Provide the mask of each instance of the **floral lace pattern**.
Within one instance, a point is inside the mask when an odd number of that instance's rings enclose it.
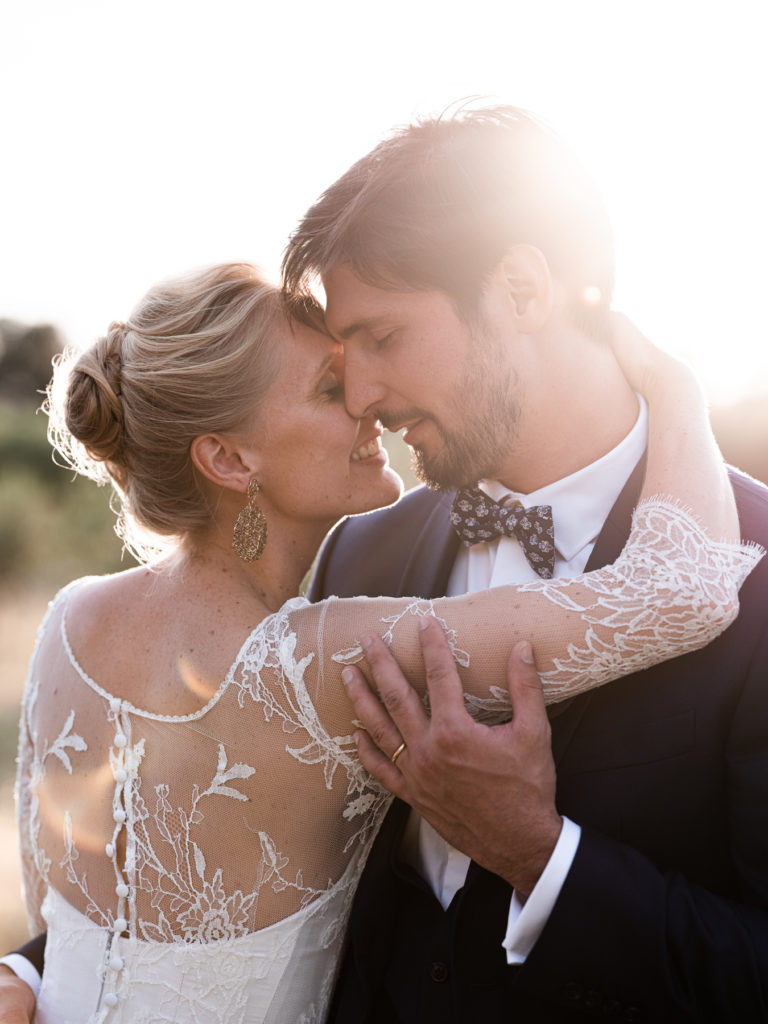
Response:
[[[311,653],[298,658],[289,613],[306,606],[305,600],[291,601],[280,613],[265,620],[246,641],[223,686],[202,713],[175,718],[150,714],[110,695],[83,671],[70,647],[66,626],[67,588],[54,603],[43,626],[24,701],[19,782],[19,808],[29,908],[33,929],[47,928],[46,981],[37,1020],[61,1020],[62,1006],[52,987],[58,964],[68,974],[97,936],[99,951],[90,950],[101,970],[91,1013],[72,1019],[222,1021],[268,1019],[266,1007],[279,1005],[294,1016],[274,1020],[321,1021],[325,1015],[351,899],[372,837],[390,798],[361,768],[350,736],[330,736],[323,728],[306,689],[307,667],[315,660]],[[289,827],[284,849],[278,831],[238,817],[235,807],[259,804],[256,760],[230,758],[230,749],[246,749],[260,730],[277,736],[285,758],[315,773],[303,799],[322,806],[321,819],[336,817],[342,824],[321,885],[292,854],[297,842]],[[41,664],[52,635],[57,640],[58,678],[65,667],[71,673],[76,707],[60,713],[65,722],[50,732],[51,709],[42,707]],[[78,756],[83,777],[91,776],[93,763],[110,785],[102,794],[101,821],[85,823],[78,809]],[[308,970],[309,991],[292,983],[284,993],[279,981],[300,952],[323,967]],[[153,737],[169,740],[180,760],[170,759],[168,781],[160,781],[150,764]],[[191,736],[205,739],[193,770],[181,751]],[[242,853],[235,866],[244,884],[233,882],[232,853],[238,828]],[[56,827],[46,807],[55,800],[63,811]],[[146,1017],[138,1014],[142,991],[152,995]],[[95,850],[95,831],[105,836],[100,852]],[[234,979],[221,965],[238,964]],[[185,971],[185,985],[177,986],[179,966]],[[202,970],[208,979],[189,987]],[[223,836],[212,819],[225,822]],[[67,798],[58,803],[63,782]]]
[[[582,641],[568,644],[565,656],[552,658],[552,667],[540,672],[547,704],[568,699],[608,681],[705,646],[723,631],[725,619],[729,624],[738,614],[737,590],[765,552],[756,544],[713,543],[692,515],[672,501],[657,499],[641,504],[633,519],[636,543],[628,544],[614,563],[606,569],[579,577],[521,584],[520,592],[538,592],[553,604],[578,615],[587,627]],[[484,699],[466,695],[466,702],[475,718],[498,721],[499,715],[511,711],[508,692],[501,687],[490,687],[492,698]],[[576,592],[585,587],[586,597]]]
[[[63,1021],[321,1022],[326,1015],[352,897],[373,837],[389,804],[389,795],[360,767],[340,678],[341,665],[362,659],[357,637],[378,628],[412,677],[419,681],[418,617],[429,611],[439,618],[467,684],[469,705],[478,717],[496,721],[510,714],[502,679],[517,616],[524,636],[540,625],[535,645],[549,700],[559,700],[706,643],[730,623],[737,612],[737,587],[762,554],[757,548],[711,543],[692,517],[671,503],[655,501],[639,507],[629,544],[614,566],[571,580],[543,581],[459,599],[334,599],[313,606],[298,598],[262,621],[246,640],[214,696],[194,713],[182,716],[156,715],[112,694],[86,673],[69,643],[66,613],[79,586],[99,585],[89,579],[70,585],[54,600],[40,631],[24,699],[19,757],[18,808],[27,901],[32,928],[50,931],[37,1021]]]
[[[571,642],[562,643],[569,630],[564,626],[556,642],[566,653],[549,658],[537,656],[546,704],[561,702],[609,681],[707,645],[737,616],[739,586],[765,553],[757,544],[713,543],[692,514],[671,499],[654,498],[642,503],[635,512],[630,540],[616,561],[603,569],[574,577],[520,583],[516,592],[537,595],[580,623]],[[446,601],[419,600],[380,620],[388,626],[380,635],[390,647],[405,616],[433,615],[441,624],[457,664],[470,667],[470,655],[458,645],[457,632],[442,615]],[[490,684],[487,697],[465,692],[465,705],[477,721],[496,723],[512,714],[507,688]],[[335,653],[332,658],[342,664],[360,663],[364,657],[362,646],[356,644]],[[465,617],[465,635],[472,635]]]

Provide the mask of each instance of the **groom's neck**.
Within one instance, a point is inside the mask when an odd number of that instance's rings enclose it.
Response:
[[[598,460],[616,447],[629,433],[636,422],[639,411],[638,400],[612,356],[593,360],[573,372],[558,373],[532,401],[526,401],[520,414],[518,435],[514,449],[500,465],[497,479],[510,489],[526,494],[560,480]]]

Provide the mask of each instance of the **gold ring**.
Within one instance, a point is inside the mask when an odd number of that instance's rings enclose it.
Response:
[[[403,741],[394,752],[391,757],[391,761],[393,765],[396,764],[398,758],[402,754],[406,747],[406,743]]]

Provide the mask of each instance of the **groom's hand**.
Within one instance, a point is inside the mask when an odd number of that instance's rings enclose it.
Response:
[[[508,666],[508,685],[514,716],[511,722],[491,728],[474,722],[465,710],[462,685],[449,646],[437,621],[426,618],[421,638],[431,709],[431,718],[380,637],[367,637],[364,651],[381,698],[377,700],[359,669],[345,669],[344,679],[357,716],[367,731],[356,734],[362,765],[393,793],[419,811],[446,840],[487,869],[507,880],[523,898],[532,891],[556,844],[563,824],[554,803],[556,779],[548,722],[540,683],[529,644],[519,642],[511,653]],[[404,748],[392,763],[392,756],[404,742]]]
[[[35,1011],[35,998],[31,988],[5,965],[0,965],[0,1024],[29,1024]]]

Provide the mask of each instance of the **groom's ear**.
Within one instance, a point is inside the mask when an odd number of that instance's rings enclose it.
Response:
[[[511,247],[497,268],[495,276],[498,286],[505,290],[508,314],[513,318],[515,327],[520,333],[534,334],[543,328],[552,314],[555,304],[555,286],[547,260],[541,250],[528,244],[519,244]]]
[[[190,455],[196,468],[204,478],[217,486],[240,493],[247,493],[249,481],[253,475],[258,475],[254,452],[242,446],[238,441],[226,434],[213,433],[199,436],[194,439],[190,447]]]

